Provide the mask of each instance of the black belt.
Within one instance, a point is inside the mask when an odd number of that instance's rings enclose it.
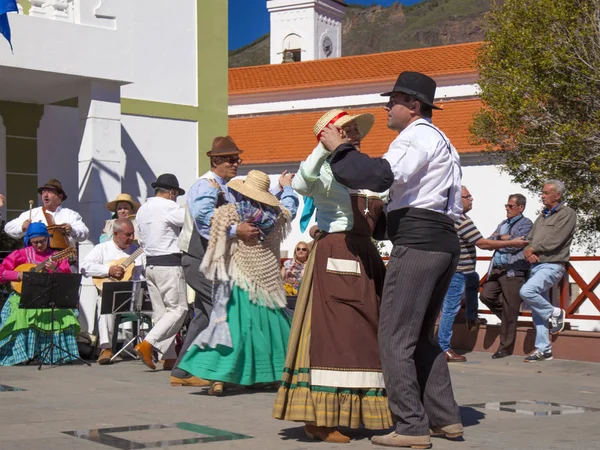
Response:
[[[181,261],[182,257],[181,253],[177,253],[175,254],[171,254],[155,256],[146,256],[146,262],[147,266],[168,266],[166,267],[180,266],[182,265]]]

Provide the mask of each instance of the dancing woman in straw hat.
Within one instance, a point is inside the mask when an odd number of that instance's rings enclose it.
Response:
[[[133,223],[135,232],[134,241],[137,241],[138,233],[137,228],[137,224],[135,220],[135,216],[141,205],[132,198],[131,195],[124,193],[120,193],[116,199],[106,204],[107,210],[113,213],[112,218],[106,221],[103,230],[103,234],[99,237],[99,242],[102,243],[113,238],[113,228],[115,220],[120,219],[129,219]]]
[[[275,382],[279,380],[284,362],[291,321],[285,311],[286,301],[280,271],[280,245],[290,228],[292,215],[269,191],[270,180],[266,174],[252,169],[245,181],[235,180],[227,182],[227,187],[241,194],[243,199],[234,204],[227,204],[216,209],[212,218],[209,243],[200,268],[207,278],[214,282],[213,293],[213,309],[208,327],[194,341],[178,366],[199,378],[211,380],[209,395],[222,395],[224,383],[244,385]],[[258,230],[259,239],[249,243],[234,239],[227,239],[230,226],[245,223],[252,223]]]
[[[293,183],[294,189],[300,194],[312,197],[318,212],[317,216],[318,234],[307,264],[297,301],[282,380],[273,410],[273,416],[278,419],[305,422],[305,433],[309,438],[341,443],[350,442],[336,427],[387,429],[393,424],[387,400],[379,354],[377,336],[380,300],[384,277],[385,267],[371,239],[375,226],[383,211],[385,194],[350,190],[340,184],[333,178],[328,160],[330,154],[320,143],[301,165]],[[318,140],[322,130],[331,123],[338,127],[344,140],[358,147],[375,120],[371,113],[354,116],[335,108],[322,116],[315,126],[314,132]]]

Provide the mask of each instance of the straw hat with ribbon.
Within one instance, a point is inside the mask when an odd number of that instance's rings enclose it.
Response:
[[[263,172],[255,170],[250,170],[245,180],[234,179],[228,182],[227,187],[234,190],[251,199],[270,206],[279,206],[279,200],[269,192],[270,182],[268,175]]]
[[[140,203],[136,202],[130,195],[125,193],[120,193],[116,198],[116,199],[106,204],[107,209],[112,212],[116,212],[117,206],[119,202],[125,202],[129,203],[132,207],[135,214],[140,207]]]
[[[352,115],[341,109],[332,109],[324,114],[317,122],[314,127],[313,132],[319,141],[322,133],[322,132],[328,125],[332,124],[340,128],[354,120],[363,139],[368,134],[373,125],[375,118],[373,114],[367,113],[356,115]]]

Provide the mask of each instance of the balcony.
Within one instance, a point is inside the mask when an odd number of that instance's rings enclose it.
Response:
[[[3,81],[0,100],[30,103],[50,103],[77,96],[82,81],[97,80],[115,82],[121,85],[133,82],[133,64],[131,56],[133,51],[134,14],[132,0],[19,0],[19,14],[8,14],[12,34],[13,54],[6,42],[0,42],[0,77]]]

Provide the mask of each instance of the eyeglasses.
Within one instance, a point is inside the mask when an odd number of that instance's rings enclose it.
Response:
[[[308,249],[306,248],[302,248],[298,247],[297,249],[296,247],[296,251],[308,251]]]
[[[472,195],[468,195],[466,196],[462,196],[463,199],[465,199],[469,200],[473,198]]]
[[[241,159],[237,157],[233,156],[231,157],[219,157],[225,162],[227,162],[232,165],[237,163],[238,165],[242,163],[242,159]]]
[[[513,209],[518,207],[520,205],[516,205],[506,204],[505,205],[504,204],[505,208]]]
[[[31,240],[29,241],[32,246],[40,246],[46,243],[47,241],[47,239],[40,239],[36,240]]]

